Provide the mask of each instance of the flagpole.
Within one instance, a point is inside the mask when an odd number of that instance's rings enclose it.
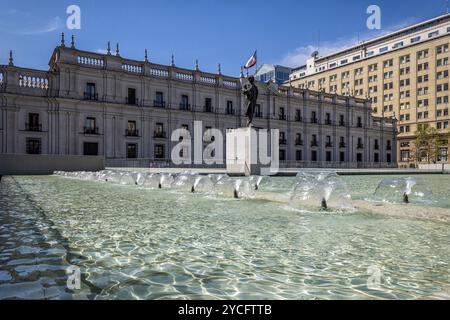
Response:
[[[255,77],[258,69],[258,61],[257,54],[257,50],[255,50],[255,56],[256,62],[255,69],[256,67],[254,74]]]

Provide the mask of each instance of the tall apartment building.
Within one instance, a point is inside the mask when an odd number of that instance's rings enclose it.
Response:
[[[8,65],[0,65],[0,154],[91,155],[104,156],[107,166],[147,166],[157,163],[170,164],[171,151],[180,141],[172,141],[171,134],[175,129],[184,128],[192,133],[196,121],[200,121],[204,135],[202,141],[205,147],[214,141],[219,142],[223,140],[212,136],[209,129],[219,129],[224,138],[227,129],[239,127],[246,123],[245,112],[245,100],[241,91],[240,79],[223,75],[220,70],[216,73],[202,72],[197,66],[194,70],[179,68],[175,64],[163,65],[150,62],[146,56],[143,61],[131,60],[120,56],[119,52],[103,54],[78,50],[73,42],[69,48],[62,39],[60,46],[56,47],[50,59],[48,71],[29,69],[15,66],[12,56]],[[396,165],[396,153],[392,146],[396,143],[395,122],[372,116],[370,106],[367,100],[262,83],[258,83],[260,93],[254,121],[255,127],[280,130],[280,162],[282,166],[297,167],[390,167]]]
[[[448,162],[449,118],[449,61],[450,13],[357,45],[324,57],[319,57],[316,51],[304,66],[294,69],[290,76],[291,85],[298,88],[316,90],[369,99],[371,102],[373,114],[380,117],[394,118],[398,120],[398,141],[397,145],[400,165],[407,165],[413,161],[430,161],[427,152],[421,152],[419,147],[415,145],[416,132],[423,126],[429,126],[437,129],[441,140],[437,158],[438,162]]]

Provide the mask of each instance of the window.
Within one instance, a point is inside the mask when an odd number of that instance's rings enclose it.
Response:
[[[132,88],[128,88],[128,96],[126,100],[126,103],[130,105],[136,105],[137,103],[136,93],[136,89]]]
[[[154,135],[155,138],[165,138],[164,125],[163,123],[156,123]]]
[[[97,100],[98,98],[98,96],[96,92],[96,87],[95,83],[87,83],[86,86],[84,94],[84,99],[87,100]]]
[[[428,49],[420,51],[417,54],[417,59],[423,59],[428,57],[429,53]]]
[[[340,161],[339,159],[340,162],[345,162],[345,152],[342,152],[341,150],[339,157]]]
[[[256,104],[255,109],[255,117],[258,118],[262,118],[262,111],[261,104]]]
[[[378,70],[378,64],[371,64],[373,65],[369,65],[369,72],[373,72]]]
[[[437,85],[437,92],[448,91],[449,85],[448,83],[444,83],[446,84],[441,84]]]
[[[182,95],[181,97],[180,110],[186,110],[184,111],[190,110],[189,99],[190,98],[186,95]]]
[[[384,68],[392,67],[393,65],[393,59],[388,60],[384,61]]]
[[[447,104],[449,101],[448,96],[443,96],[441,97],[437,97],[436,103],[439,104]]]
[[[311,141],[311,146],[313,147],[317,147],[318,145],[317,136],[318,135],[314,134],[313,133]]]
[[[205,112],[212,112],[212,99],[210,98],[205,98]]]
[[[297,122],[301,122],[302,120],[301,111],[300,109],[296,109],[295,112],[295,121]]]
[[[84,142],[83,147],[83,154],[86,156],[97,156],[98,154],[98,143],[88,142]]]
[[[128,121],[128,123],[126,131],[126,136],[136,137],[138,136],[138,132],[136,124],[136,121]]]
[[[41,141],[40,139],[32,138],[27,138],[26,141],[26,153],[29,154],[41,154]]]
[[[448,77],[449,71],[447,70],[439,72],[437,74],[437,79],[440,80]]]
[[[296,150],[296,161],[302,161],[302,150]]]
[[[317,160],[317,152],[316,150],[312,150],[311,153],[311,161],[316,162]]]
[[[286,120],[285,108],[284,107],[280,107],[279,110],[279,119],[282,120]]]
[[[231,115],[235,114],[234,113],[233,105],[233,101],[229,100],[228,99],[226,106],[226,114]]]
[[[313,111],[311,113],[311,123],[317,123],[317,120],[316,113],[317,112]]]
[[[412,38],[411,41],[412,44],[420,41],[421,39],[421,37],[419,36]]]
[[[133,159],[137,158],[137,151],[138,145],[136,144],[127,144],[127,158]]]
[[[379,53],[383,53],[387,51],[388,51],[388,47],[387,46],[379,49]]]
[[[96,125],[96,118],[92,117],[87,117],[86,120],[84,129],[84,133],[87,134],[98,134],[98,129]]]
[[[449,62],[448,58],[444,58],[442,59],[438,59],[437,62],[437,67],[443,66],[447,66],[449,63]]]
[[[374,162],[377,163],[379,162],[379,153],[374,153]]]
[[[157,91],[155,95],[154,106],[157,107],[164,108],[165,106],[164,97],[163,92],[159,91]]]
[[[407,55],[400,57],[400,63],[402,64],[410,62],[410,55]]]
[[[161,144],[156,144],[154,148],[154,154],[156,159],[164,159],[165,157],[165,145]]]
[[[449,45],[447,44],[445,45],[439,46],[436,48],[436,52],[437,54],[441,54],[445,52],[449,52]]]
[[[42,127],[40,123],[39,117],[40,117],[38,113],[29,113],[28,116],[28,123],[26,123],[26,131],[29,131],[38,132],[42,131]]]
[[[394,49],[398,48],[403,47],[404,43],[402,42],[404,41],[396,43],[393,45],[393,49]]]
[[[282,149],[280,149],[279,152],[279,160],[281,161],[285,161],[286,159],[286,150]]]
[[[401,161],[404,162],[408,162],[410,159],[410,151],[406,150],[402,150],[401,153]]]
[[[435,32],[431,32],[428,34],[428,38],[432,38],[438,36],[439,35],[439,31],[433,31]]]

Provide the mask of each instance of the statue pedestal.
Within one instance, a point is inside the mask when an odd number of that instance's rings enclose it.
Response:
[[[270,135],[271,140],[266,130],[263,134],[250,127],[227,130],[226,137],[226,162],[227,174],[234,176],[267,175],[278,173],[279,139],[279,130],[271,130]],[[267,137],[267,139],[261,139],[261,137]],[[270,152],[271,156],[267,156]],[[264,157],[267,159],[260,159]]]

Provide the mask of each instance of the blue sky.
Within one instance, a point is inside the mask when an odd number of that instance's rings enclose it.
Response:
[[[254,50],[258,49],[258,62],[287,64],[293,66],[303,63],[305,57],[317,48],[320,33],[320,53],[324,54],[369,38],[445,13],[446,0],[388,0],[377,1],[369,0],[318,0],[314,1],[286,0],[268,1],[246,0],[141,0],[115,1],[98,0],[94,1],[36,0],[9,1],[0,0],[0,64],[7,64],[9,48],[13,50],[16,65],[33,68],[47,69],[50,56],[55,46],[59,45],[60,33],[64,31],[68,43],[71,33],[75,34],[77,47],[84,50],[93,51],[105,50],[109,39],[114,46],[119,41],[122,56],[134,59],[143,59],[145,47],[149,50],[150,59],[156,63],[169,64],[171,55],[175,54],[176,65],[192,69],[197,58],[202,70],[216,72],[219,61],[225,74],[238,75],[240,67],[245,63]],[[380,5],[382,15],[382,30],[368,30],[366,26],[366,8],[372,4]],[[81,30],[66,30],[66,8],[73,4],[81,6]]]

